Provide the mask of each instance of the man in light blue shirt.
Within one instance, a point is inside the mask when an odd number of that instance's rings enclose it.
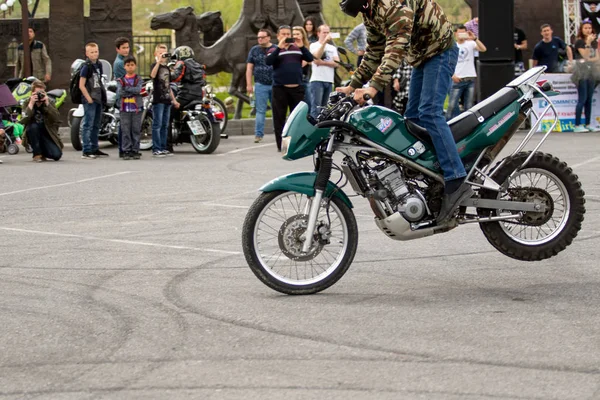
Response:
[[[352,30],[345,40],[344,43],[347,49],[354,53],[358,55],[357,68],[361,62],[366,49],[367,41],[367,34],[365,24],[361,23]],[[354,47],[355,40],[357,43],[357,48]]]

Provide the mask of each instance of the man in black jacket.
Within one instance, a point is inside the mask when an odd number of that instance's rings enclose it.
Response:
[[[180,125],[181,111],[189,104],[194,101],[202,100],[203,96],[203,87],[206,86],[205,73],[203,66],[194,59],[194,54],[193,49],[188,46],[180,46],[174,51],[174,55],[178,60],[171,74],[171,82],[179,84],[176,99],[178,103],[172,113],[172,117],[175,124],[175,129],[181,129]],[[173,153],[172,136],[168,135],[168,151]]]

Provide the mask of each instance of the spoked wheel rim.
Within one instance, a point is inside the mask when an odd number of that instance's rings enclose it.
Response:
[[[254,230],[254,243],[258,260],[266,272],[279,281],[291,285],[310,285],[321,281],[333,274],[342,262],[349,245],[349,234],[347,222],[338,206],[333,202],[329,202],[329,219],[324,206],[328,200],[323,201],[317,221],[317,230],[330,231],[329,244],[314,240],[317,235],[313,236],[313,244],[307,254],[301,254],[302,238],[306,234],[307,216],[311,201],[306,195],[292,192],[286,192],[276,197],[265,206],[258,217]]]
[[[206,116],[202,115],[198,117],[198,118],[207,133],[204,135],[199,135],[197,136],[190,133],[190,140],[195,149],[199,151],[204,151],[208,149],[211,143],[212,139],[212,126],[210,120]]]
[[[515,200],[522,201],[535,201],[545,205],[550,214],[538,213],[531,215],[525,215],[523,219],[517,222],[509,221],[503,221],[500,225],[505,233],[514,241],[526,245],[539,245],[549,242],[561,233],[567,224],[571,208],[569,195],[566,187],[558,177],[547,170],[534,168],[528,169],[527,168],[518,172],[510,181],[509,190],[523,188],[523,193]]]

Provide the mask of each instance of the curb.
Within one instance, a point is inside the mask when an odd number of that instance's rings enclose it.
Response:
[[[255,132],[255,119],[243,119],[237,120],[229,119],[225,133],[231,136],[253,136]],[[60,127],[59,130],[59,134],[63,140],[63,142],[65,138],[70,140],[70,127]],[[270,127],[272,128],[272,118],[266,118],[265,122],[265,126],[266,130]]]

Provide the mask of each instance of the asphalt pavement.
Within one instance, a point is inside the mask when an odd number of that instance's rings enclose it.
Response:
[[[353,197],[360,235],[356,259],[344,277],[334,286],[317,295],[296,297],[279,294],[260,283],[248,268],[241,250],[241,228],[247,211],[262,184],[282,174],[311,169],[312,160],[282,161],[271,136],[255,145],[251,136],[230,136],[213,155],[197,155],[189,145],[177,147],[175,157],[154,160],[148,152],[138,161],[120,161],[115,148],[106,144],[109,159],[84,160],[68,145],[60,162],[31,163],[30,154],[0,155],[0,281],[0,398],[7,399],[414,399],[600,399],[600,192],[600,133],[576,134],[553,134],[542,149],[571,164],[584,186],[587,211],[581,232],[570,247],[551,259],[536,263],[518,262],[497,252],[486,240],[477,225],[462,226],[446,234],[408,242],[395,242],[378,231],[366,200]]]

